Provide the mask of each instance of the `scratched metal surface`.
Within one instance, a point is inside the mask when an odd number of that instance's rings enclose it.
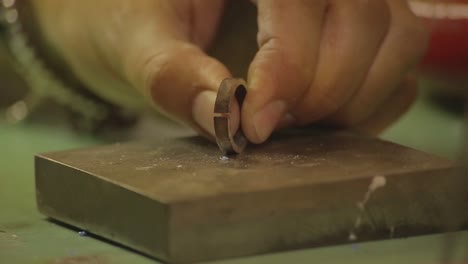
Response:
[[[252,145],[240,155],[230,156],[222,156],[216,145],[200,137],[171,138],[155,141],[150,140],[66,151],[41,154],[41,157],[102,177],[114,183],[162,202],[167,203],[240,193],[248,193],[343,181],[349,181],[381,175],[390,177],[410,173],[449,168],[453,166],[452,162],[410,149],[405,149],[396,144],[376,141],[368,137],[345,131],[338,132],[309,130],[286,131],[274,137],[268,142],[258,147]]]

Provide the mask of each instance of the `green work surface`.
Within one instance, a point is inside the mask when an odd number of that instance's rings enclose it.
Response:
[[[37,212],[35,204],[33,162],[33,155],[40,152],[62,150],[106,143],[102,140],[87,136],[74,134],[65,128],[31,123],[12,125],[0,122],[0,263],[157,263],[157,261],[124,248],[88,235],[82,236],[77,230],[51,222]],[[233,263],[394,263],[440,263],[444,246],[447,241],[447,235],[440,234],[400,239],[388,240],[295,251],[238,259],[225,260],[216,262],[228,264]],[[456,158],[462,135],[462,117],[445,111],[433,105],[426,98],[421,98],[407,115],[385,133],[382,137],[402,144],[450,158]],[[453,252],[457,263],[468,263],[468,231],[454,233],[455,245]]]

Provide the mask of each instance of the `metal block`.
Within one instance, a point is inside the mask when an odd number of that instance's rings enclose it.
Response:
[[[452,225],[460,227],[468,225],[468,210],[459,210],[456,201],[467,202],[466,187],[460,188],[466,174],[452,162],[388,142],[346,131],[303,130],[280,133],[267,143],[259,146],[250,146],[240,155],[229,157],[221,156],[219,150],[214,144],[195,137],[165,139],[104,146],[37,155],[35,165],[38,208],[44,214],[169,262],[184,263],[318,246],[397,237],[443,231],[449,219]]]

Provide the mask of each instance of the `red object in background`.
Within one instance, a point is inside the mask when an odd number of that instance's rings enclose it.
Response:
[[[442,74],[462,74],[468,76],[468,0],[451,0],[427,1],[419,0],[417,1],[410,1],[410,6],[414,13],[425,20],[430,30],[430,40],[428,48],[420,66],[423,71],[436,72]]]

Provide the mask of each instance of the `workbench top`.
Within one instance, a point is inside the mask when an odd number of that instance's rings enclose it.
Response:
[[[37,211],[35,203],[33,168],[33,155],[42,152],[68,149],[107,143],[100,139],[88,136],[75,134],[63,127],[52,126],[30,123],[11,125],[0,120],[0,263],[152,263],[157,263],[157,261],[113,244],[82,233],[78,230],[49,221]],[[401,239],[397,239],[296,251],[215,262],[228,264],[233,263],[245,264],[252,263],[407,263],[440,263],[444,243],[447,239],[447,235],[431,235]],[[409,113],[398,123],[384,133],[383,138],[408,146],[450,158],[456,158],[457,148],[460,144],[462,132],[462,117],[445,111],[429,102],[426,97],[421,97]],[[457,240],[455,254],[460,260],[468,261],[468,231],[454,233]]]

